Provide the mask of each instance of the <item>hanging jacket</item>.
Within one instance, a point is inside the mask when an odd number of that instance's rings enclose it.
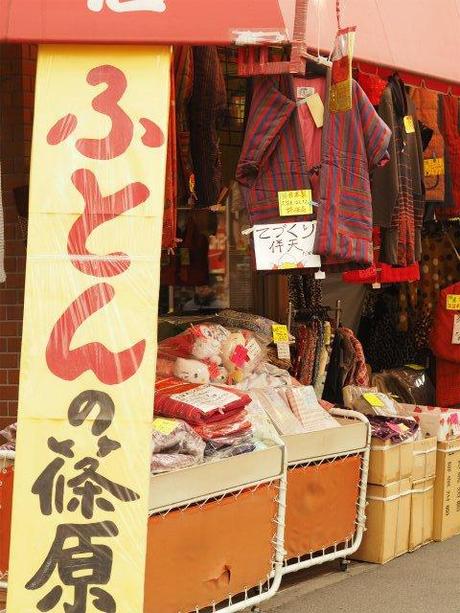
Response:
[[[444,139],[439,128],[438,122],[440,101],[442,97],[438,93],[422,88],[413,88],[411,91],[411,97],[415,105],[418,120],[430,128],[433,132],[428,146],[424,151],[424,159],[444,158]],[[445,184],[443,175],[432,177],[425,177],[426,197],[427,201],[436,201],[441,207],[444,202],[445,191],[444,188]]]
[[[309,219],[313,216],[281,218],[279,214],[278,192],[310,189],[309,174],[297,110],[293,77],[287,74],[279,77],[261,77],[254,80],[253,94],[244,141],[236,173],[236,179],[240,183],[242,195],[249,213],[251,223],[263,223],[292,221]]]
[[[321,195],[318,210],[315,253],[325,257],[328,264],[349,264],[365,267],[373,264],[372,221],[372,206],[370,186],[370,173],[380,164],[388,160],[387,150],[391,135],[390,129],[378,115],[362,89],[357,82],[353,81],[352,91],[353,105],[351,110],[332,113],[326,112],[323,129],[322,162],[320,174],[320,189]]]
[[[446,207],[438,210],[436,215],[441,219],[446,219],[460,216],[460,139],[459,106],[458,98],[451,96],[442,96],[441,115],[440,128],[445,140],[446,178]]]
[[[374,174],[372,182],[372,192],[374,225],[382,228],[382,238],[381,261],[392,265],[409,266],[421,258],[421,232],[425,208],[423,150],[419,125],[415,111],[415,105],[406,93],[404,84],[398,76],[389,77],[388,84],[383,94],[379,107],[379,114],[392,130],[392,136],[390,144],[390,162],[383,168],[378,169]],[[412,116],[415,131],[407,133],[404,121],[405,116]]]
[[[430,341],[431,348],[436,357],[436,402],[440,407],[450,408],[460,404],[460,343],[453,341],[454,326],[460,318],[460,310],[448,310],[447,305],[449,295],[460,295],[460,281],[442,290],[436,311]],[[460,320],[457,325],[460,329]]]

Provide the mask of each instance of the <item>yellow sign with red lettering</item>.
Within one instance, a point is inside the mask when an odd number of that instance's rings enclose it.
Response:
[[[142,613],[143,607],[150,454],[156,350],[156,325],[169,109],[169,75],[171,58],[169,47],[43,46],[39,54],[32,158],[26,292],[20,384],[20,398],[8,599],[8,611],[26,613],[34,611],[112,611]]]

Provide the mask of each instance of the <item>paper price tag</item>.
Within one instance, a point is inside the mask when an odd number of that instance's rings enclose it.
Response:
[[[253,338],[252,337],[246,345],[247,355],[249,359],[249,361],[252,361],[256,359],[260,354],[262,350],[257,341]]]
[[[415,131],[414,120],[412,116],[413,115],[406,115],[403,120],[404,122],[404,126],[406,134],[414,133]]]
[[[406,367],[416,371],[421,371],[425,369],[425,367],[421,365],[415,364],[405,364]]]
[[[314,92],[316,91],[314,87],[303,86],[299,86],[296,91],[297,93],[296,92],[297,99],[305,99],[310,96],[316,93]]]
[[[180,258],[180,262],[181,266],[190,266],[190,252],[188,248],[180,248],[179,250]]]
[[[289,334],[288,329],[286,325],[275,324],[272,326],[273,334],[273,339],[275,344],[282,343],[289,343]]]
[[[317,128],[321,128],[324,123],[324,105],[319,93],[315,93],[306,99],[306,103],[309,109],[313,119]]]
[[[285,342],[281,343],[277,343],[277,355],[279,359],[284,360],[290,360],[291,356],[290,355],[290,350],[289,343],[283,343]]]
[[[452,340],[452,344],[459,345],[460,345],[460,314],[455,314],[454,318],[453,331]]]
[[[162,434],[167,435],[171,434],[179,425],[177,421],[172,419],[162,418],[161,417],[153,419],[153,428],[158,432]]]
[[[460,310],[460,294],[450,294],[448,295],[447,296],[447,301],[446,306],[447,310]]]
[[[363,394],[363,397],[371,406],[376,407],[383,407],[385,406],[383,402],[376,394],[370,393],[367,393]]]
[[[292,262],[284,262],[286,263],[282,263],[279,268],[282,270],[285,269],[292,269],[297,268],[297,264]]]
[[[312,199],[312,192],[309,188],[304,190],[300,190],[284,191],[278,192],[278,199],[280,216],[286,216],[309,215],[313,212]]]
[[[445,165],[444,158],[430,158],[424,160],[424,176],[436,176],[445,175]]]

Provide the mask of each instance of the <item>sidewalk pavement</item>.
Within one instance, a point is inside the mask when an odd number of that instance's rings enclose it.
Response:
[[[357,563],[352,563],[347,573],[339,572],[337,564],[302,572],[288,577],[283,581],[282,590],[275,598],[261,606],[262,613],[460,613],[460,536],[441,543],[433,543],[411,554],[407,554],[383,566]]]

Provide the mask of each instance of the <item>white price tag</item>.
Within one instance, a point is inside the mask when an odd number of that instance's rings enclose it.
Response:
[[[452,344],[459,345],[460,345],[460,314],[455,314],[454,318],[453,331],[452,340]]]
[[[262,350],[257,341],[253,338],[251,338],[246,345],[247,354],[249,359],[249,361],[254,361],[260,354]]]
[[[205,413],[217,410],[235,401],[239,400],[239,396],[217,387],[209,385],[203,385],[188,391],[170,396],[173,400],[177,400],[188,404],[200,410]]]
[[[277,354],[279,359],[284,360],[290,360],[291,356],[290,355],[290,350],[289,343],[283,343],[278,343],[277,346]]]

